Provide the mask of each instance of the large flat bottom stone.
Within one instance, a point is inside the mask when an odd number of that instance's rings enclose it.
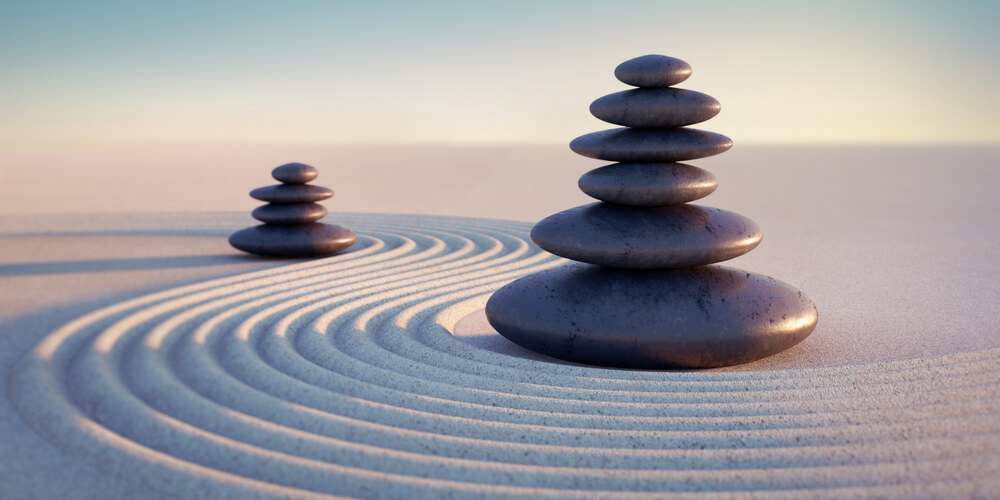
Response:
[[[631,270],[572,263],[524,277],[505,286],[493,294],[486,306],[487,319],[500,334],[521,346],[544,355],[579,363],[628,368],[662,369],[719,367],[745,363],[769,356],[790,348],[808,336],[817,324],[818,312],[812,301],[795,288],[770,277],[721,266],[713,266],[668,270]]]
[[[356,236],[350,229],[340,226],[317,223],[298,225],[275,225],[265,224],[246,228],[231,234],[229,241],[232,246],[243,251],[259,255],[279,257],[314,257],[334,254],[351,246],[356,242]]]

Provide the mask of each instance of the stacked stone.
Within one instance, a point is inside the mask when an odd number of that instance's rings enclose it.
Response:
[[[782,351],[803,340],[814,329],[818,316],[815,305],[797,289],[768,277],[713,265],[753,250],[763,238],[755,222],[733,212],[688,203],[711,194],[718,185],[712,173],[682,162],[728,151],[733,142],[723,135],[686,127],[710,119],[720,111],[720,103],[706,94],[672,87],[688,78],[692,68],[682,60],[660,55],[647,55],[621,63],[614,72],[619,81],[639,88],[610,94],[594,101],[589,109],[596,118],[624,127],[578,136],[569,147],[582,156],[617,162],[588,172],[579,179],[580,190],[601,201],[550,215],[535,226],[530,236],[541,249],[584,264],[570,264],[528,276],[499,289],[487,303],[487,317],[497,331],[516,343],[546,355],[581,363],[640,368],[704,368],[744,363]]]
[[[251,215],[264,224],[243,229],[230,236],[229,241],[233,247],[246,252],[260,255],[278,257],[314,257],[334,254],[355,244],[356,236],[350,229],[341,226],[324,224],[317,222],[327,215],[327,210],[317,202],[331,198],[334,193],[328,188],[307,184],[318,177],[318,170],[309,165],[298,163],[288,163],[275,168],[271,175],[282,184],[257,188],[250,192],[251,197],[269,203],[254,210]]]

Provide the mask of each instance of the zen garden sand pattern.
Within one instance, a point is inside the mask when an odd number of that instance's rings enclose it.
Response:
[[[606,369],[560,362],[515,349],[502,353],[476,346],[454,332],[456,323],[483,307],[488,296],[504,282],[566,262],[536,248],[528,239],[529,223],[437,217],[343,214],[337,218],[357,232],[359,243],[346,254],[167,288],[95,309],[51,332],[16,365],[6,385],[17,412],[45,439],[67,452],[142,481],[148,488],[189,498],[338,496],[513,497],[528,494],[557,497],[634,497],[709,491],[715,497],[754,495],[781,498],[868,495],[917,496],[986,495],[1000,487],[1000,441],[999,348],[927,358],[832,367],[731,372],[707,371],[670,372]]]

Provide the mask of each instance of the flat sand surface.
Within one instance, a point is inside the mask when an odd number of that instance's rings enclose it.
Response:
[[[1000,370],[1000,201],[992,194],[1000,175],[996,150],[759,150],[743,157],[753,168],[717,160],[707,167],[720,178],[721,189],[702,203],[741,212],[757,221],[766,236],[758,250],[725,264],[774,276],[807,292],[820,307],[820,325],[806,341],[785,353],[747,365],[698,373],[607,370],[555,362],[515,347],[490,329],[480,311],[490,292],[519,275],[560,262],[527,243],[531,222],[547,213],[587,201],[572,189],[576,176],[599,162],[556,162],[542,183],[528,182],[522,165],[509,177],[489,168],[487,186],[467,179],[476,197],[451,197],[441,185],[454,165],[413,167],[434,180],[424,192],[411,182],[382,197],[378,212],[464,214],[480,219],[343,213],[336,210],[375,210],[372,198],[355,204],[333,198],[329,220],[356,228],[361,243],[342,257],[310,261],[267,260],[238,254],[225,243],[227,234],[253,222],[247,213],[217,212],[123,215],[110,206],[98,215],[32,215],[5,203],[0,226],[0,367],[6,390],[0,400],[0,498],[275,497],[326,494],[365,496],[581,495],[671,491],[784,495],[988,496],[1000,490]]]

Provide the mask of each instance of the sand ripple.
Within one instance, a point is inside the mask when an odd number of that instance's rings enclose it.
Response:
[[[359,246],[349,254],[188,285],[138,297],[84,315],[50,334],[22,361],[9,382],[18,411],[43,436],[114,473],[136,475],[153,488],[187,497],[343,495],[354,496],[636,496],[666,492],[713,492],[712,497],[755,493],[774,496],[990,494],[1000,489],[1000,349],[929,359],[823,369],[744,372],[650,372],[600,369],[503,354],[480,348],[450,334],[458,320],[483,307],[490,293],[515,277],[561,263],[527,242],[528,223],[429,217],[360,216],[350,223],[359,235]]]

